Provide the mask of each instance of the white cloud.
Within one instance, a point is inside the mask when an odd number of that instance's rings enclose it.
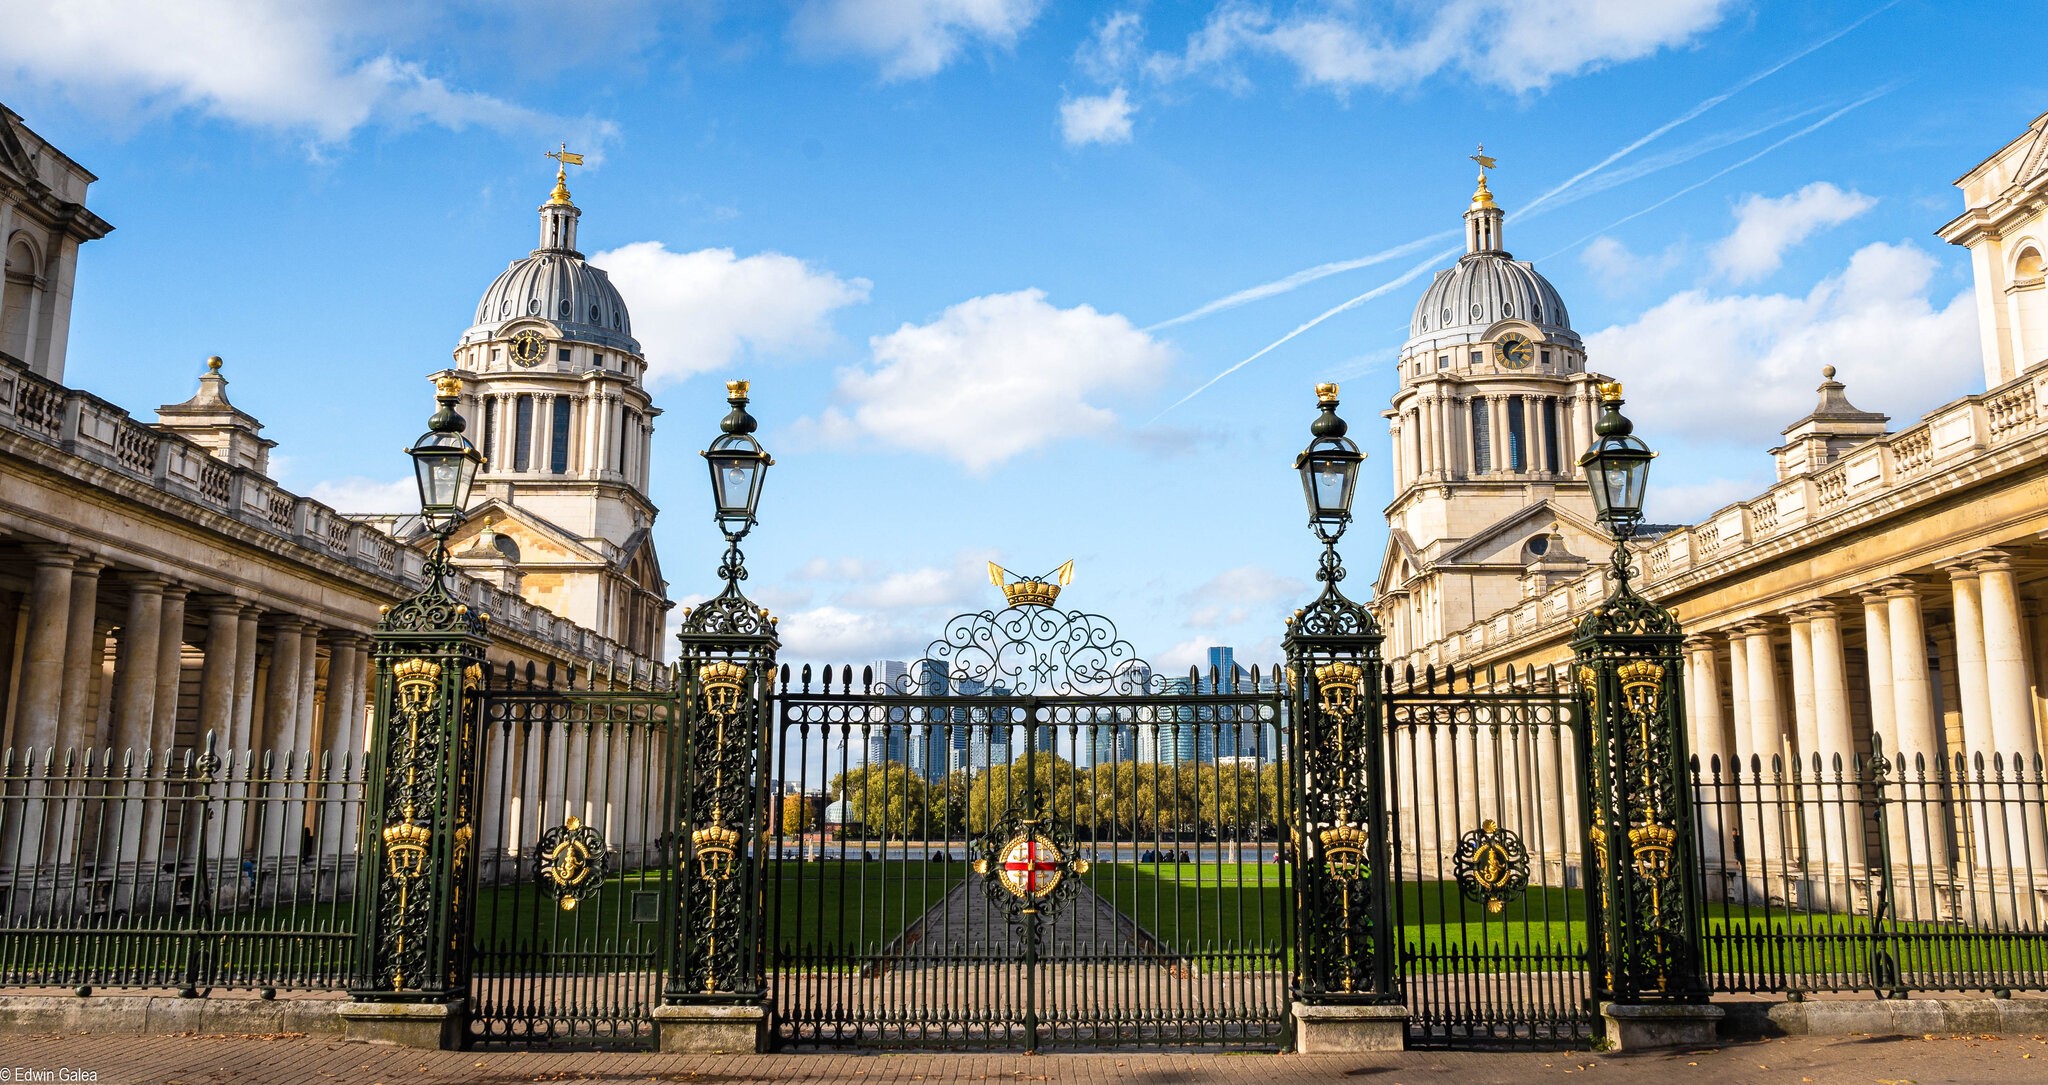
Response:
[[[931,76],[949,64],[968,45],[979,42],[1007,50],[1040,14],[1044,0],[807,0],[795,15],[792,28],[799,43],[820,52],[861,54],[880,60],[884,79],[901,80]]]
[[[1115,12],[1097,24],[1095,32],[1076,52],[1075,63],[1091,77],[1103,83],[1115,83],[1140,60],[1142,54],[1144,30],[1141,15],[1135,11],[1124,10]]]
[[[1150,384],[1168,368],[1172,348],[1137,329],[1121,314],[1104,314],[1085,304],[1062,310],[1048,303],[1041,289],[977,297],[951,306],[935,320],[870,339],[874,367],[843,372],[836,395],[848,408],[830,408],[808,427],[829,438],[866,437],[889,444],[948,457],[981,474],[1007,459],[1061,439],[1102,432],[1114,426],[1114,412],[1091,401],[1099,393]]]
[[[1459,69],[1478,82],[1520,92],[1541,89],[1558,79],[1684,44],[1720,22],[1734,0],[1462,0],[1428,6],[1426,15],[1408,19],[1375,9],[1377,17],[1367,18],[1355,4],[1297,4],[1281,15],[1268,6],[1228,0],[1214,9],[1180,54],[1154,56],[1147,69],[1163,79],[1198,74],[1240,87],[1247,81],[1236,65],[1246,55],[1275,57],[1293,64],[1304,83],[1341,91],[1360,87],[1405,88],[1449,68]]]
[[[1849,221],[1872,209],[1878,201],[1859,192],[1843,190],[1829,182],[1814,182],[1794,193],[1774,199],[1752,193],[1735,209],[1736,225],[1732,232],[1712,248],[1711,259],[1716,269],[1736,283],[1759,279],[1780,268],[1785,252],[1821,229]]]
[[[616,133],[607,122],[567,122],[491,96],[451,87],[414,62],[355,40],[346,6],[321,3],[274,4],[231,0],[66,0],[58,5],[35,0],[0,0],[0,70],[26,84],[52,87],[89,106],[118,112],[134,108],[190,108],[243,125],[309,133],[317,143],[336,143],[367,123],[430,123],[452,128],[479,126],[522,132],[576,128],[591,147]]]
[[[649,361],[650,374],[657,382],[724,368],[741,354],[776,355],[826,346],[834,337],[829,318],[835,310],[867,299],[871,285],[865,278],[842,279],[794,257],[770,252],[742,258],[723,248],[671,253],[660,242],[646,241],[593,255],[592,262],[605,269],[624,295],[632,299],[633,327]]]
[[[1967,289],[1943,303],[1930,297],[1936,259],[1914,245],[1874,243],[1855,252],[1843,270],[1827,277],[1802,296],[1783,294],[1716,295],[1702,288],[1682,291],[1643,313],[1633,323],[1609,327],[1588,337],[1588,353],[1602,370],[1623,378],[1629,390],[1629,411],[1645,435],[1666,432],[1748,449],[1775,446],[1781,429],[1812,410],[1822,365],[1836,365],[1851,401],[1860,407],[1910,419],[1964,391],[1981,373],[1972,297]]]
[[[1060,103],[1060,120],[1063,137],[1069,146],[1081,146],[1091,143],[1127,143],[1132,137],[1132,115],[1136,109],[1130,102],[1124,87],[1119,86],[1106,95],[1069,98]]]
[[[1643,255],[1630,250],[1624,243],[1610,236],[1603,235],[1594,239],[1580,253],[1581,263],[1608,289],[1617,289],[1643,285],[1646,281],[1661,277],[1679,264],[1684,248],[1675,243],[1659,253]]]
[[[417,481],[410,477],[387,481],[358,476],[351,476],[337,480],[316,482],[309,488],[308,496],[343,513],[409,513],[417,511],[420,499]]]
[[[1276,608],[1276,604],[1302,599],[1309,588],[1306,582],[1256,565],[1244,565],[1224,571],[1183,595],[1183,602],[1190,607],[1188,622],[1192,627],[1209,629],[1239,625],[1256,617],[1276,622],[1286,614],[1285,608]]]

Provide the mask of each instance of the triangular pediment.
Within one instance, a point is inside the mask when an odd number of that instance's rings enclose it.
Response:
[[[1612,544],[1598,527],[1580,513],[1558,502],[1545,499],[1517,511],[1453,546],[1437,559],[1436,565],[1526,565],[1529,559],[1524,552],[1525,543],[1533,536],[1551,533],[1551,525],[1556,524],[1567,552],[1583,555],[1604,553]]]
[[[583,564],[605,564],[609,561],[603,553],[571,532],[521,507],[494,498],[470,507],[449,542],[451,551],[461,554],[483,529],[486,519],[490,520],[492,531],[512,539],[517,545],[522,566],[562,563]]]
[[[20,133],[17,116],[10,111],[0,109],[0,165],[26,179],[35,179],[35,164]]]
[[[1386,546],[1384,550],[1376,586],[1376,594],[1383,595],[1400,589],[1426,568],[1426,563],[1405,530],[1393,527],[1389,532]]]

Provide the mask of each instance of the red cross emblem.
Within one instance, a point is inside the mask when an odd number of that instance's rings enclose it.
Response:
[[[1002,886],[1016,896],[1028,899],[1044,898],[1054,890],[1063,876],[1063,856],[1055,845],[1039,835],[1027,832],[1012,839],[1003,848],[998,872]]]

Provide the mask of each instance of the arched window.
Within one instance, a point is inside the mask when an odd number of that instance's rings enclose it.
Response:
[[[0,285],[0,352],[27,363],[39,287],[40,264],[33,245],[26,236],[17,234],[8,244],[5,251],[4,285]]]
[[[2044,266],[2041,250],[2029,243],[2019,253],[2015,261],[2011,286],[2013,332],[2015,352],[2023,370],[2048,360],[2048,284],[2044,284]]]

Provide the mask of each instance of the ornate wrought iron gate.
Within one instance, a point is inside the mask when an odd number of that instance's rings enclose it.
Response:
[[[483,735],[479,755],[485,802],[478,827],[478,883],[470,945],[473,976],[470,1035],[480,1041],[644,1044],[652,1040],[652,1009],[661,1002],[665,939],[673,910],[671,836],[666,826],[678,779],[671,764],[679,705],[666,673],[658,684],[604,676],[594,683],[506,672],[483,693]]]
[[[1428,1045],[1498,1042],[1575,1045],[1596,1035],[1587,939],[1591,913],[1585,788],[1579,785],[1585,729],[1581,703],[1561,672],[1483,675],[1389,675],[1385,696],[1391,856],[1389,898],[1397,938],[1399,979],[1410,1016],[1410,1043]]]
[[[898,670],[785,670],[775,698],[768,948],[776,1044],[785,1048],[853,1045],[1034,1050],[1073,1046],[1202,1044],[1272,1050],[1287,1041],[1292,904],[1286,849],[1288,735],[1276,671],[1224,668],[1181,676],[1155,676],[1105,618],[1030,604],[957,617],[924,657]]]

